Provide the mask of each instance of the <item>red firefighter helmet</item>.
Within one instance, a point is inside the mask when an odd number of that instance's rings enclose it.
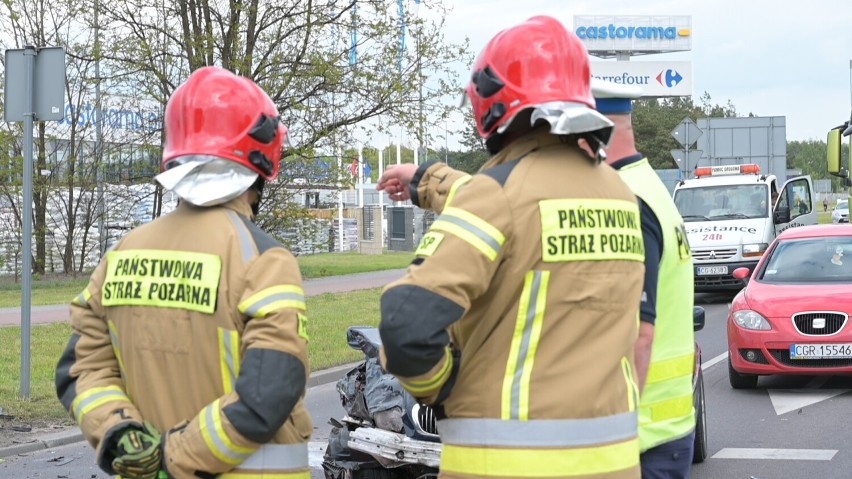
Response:
[[[590,68],[587,50],[580,39],[574,34],[566,30],[561,22],[549,16],[535,16],[520,24],[502,31],[491,40],[477,58],[472,71],[471,80],[466,89],[473,111],[478,130],[482,137],[488,138],[501,128],[507,126],[518,112],[536,105],[552,102],[567,102],[594,109],[595,103],[590,88]]]
[[[165,113],[165,128],[166,138],[161,167],[164,172],[172,161],[187,157],[215,157],[235,162],[248,168],[270,181],[274,179],[278,172],[282,149],[287,135],[287,128],[280,123],[278,109],[267,94],[250,79],[236,75],[225,69],[210,66],[199,69],[192,73],[188,79],[174,91],[168,102]]]

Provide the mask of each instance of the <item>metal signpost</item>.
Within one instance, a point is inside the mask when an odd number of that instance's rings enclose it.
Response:
[[[33,137],[35,121],[63,120],[64,116],[65,52],[62,47],[47,47],[39,48],[29,45],[22,49],[9,49],[5,50],[6,81],[4,89],[4,121],[9,122],[23,121],[23,204],[22,233],[23,239],[21,326],[21,375],[20,396],[28,400],[30,395],[31,351],[31,316],[33,181]]]
[[[685,117],[671,132],[672,137],[685,149],[675,149],[670,151],[672,156],[678,164],[685,176],[695,168],[702,154],[702,150],[690,150],[691,147],[704,132],[688,117]]]

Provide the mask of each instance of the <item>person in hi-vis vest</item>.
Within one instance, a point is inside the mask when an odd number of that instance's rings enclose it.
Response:
[[[438,162],[390,167],[377,186],[394,200],[410,199],[417,205],[441,213],[424,236],[405,277],[385,287],[381,300],[382,363],[418,400],[436,407],[447,417],[437,423],[442,442],[441,479],[504,478],[639,478],[638,393],[633,360],[642,284],[644,251],[637,199],[613,169],[600,161],[611,132],[611,123],[595,110],[589,84],[589,58],[583,43],[555,18],[538,16],[496,34],[477,58],[466,90],[478,130],[493,157],[472,177]],[[580,143],[593,145],[591,155],[581,148]]]
[[[695,349],[693,325],[693,265],[683,221],[667,188],[642,154],[636,150],[631,119],[632,101],[642,94],[641,88],[592,79],[592,89],[598,110],[615,123],[615,132],[606,150],[608,163],[617,171],[639,199],[641,220],[645,245],[645,276],[640,315],[640,334],[636,345],[637,369],[642,389],[639,411],[639,429],[642,475],[643,479],[686,479],[689,475],[693,457],[695,422],[692,382]]]
[[[310,479],[307,445],[313,426],[303,400],[309,372],[304,292],[299,267],[293,255],[253,222],[265,183],[276,178],[287,131],[271,98],[252,81],[215,66],[198,69],[174,91],[165,109],[165,141],[161,172],[155,179],[181,199],[175,211],[130,231],[103,257],[85,289],[71,303],[72,336],[56,370],[57,394],[96,451],[96,462],[106,473],[120,475],[123,479],[268,477]]]

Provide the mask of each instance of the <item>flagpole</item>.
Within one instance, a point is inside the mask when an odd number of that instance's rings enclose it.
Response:
[[[383,201],[384,193],[379,192],[379,196],[378,200],[379,204],[379,219],[377,231],[379,242],[383,251],[384,248],[384,208]],[[384,171],[383,155],[383,149],[379,149],[378,156],[378,164],[379,171],[378,173],[380,179]]]
[[[343,190],[342,185],[338,182],[338,243],[339,247],[338,248],[340,252],[344,252],[343,245]],[[337,160],[338,171],[342,171],[342,159],[338,155]]]
[[[362,146],[358,146],[358,174],[357,178],[358,182],[358,202],[359,208],[363,208],[364,204],[364,184],[363,177],[364,173],[363,154],[363,150]]]

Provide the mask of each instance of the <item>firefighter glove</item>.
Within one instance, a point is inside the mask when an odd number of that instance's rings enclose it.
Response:
[[[151,423],[145,421],[143,429],[136,427],[129,427],[121,433],[116,444],[112,466],[116,474],[125,479],[157,479],[160,474],[162,459],[162,436]]]

